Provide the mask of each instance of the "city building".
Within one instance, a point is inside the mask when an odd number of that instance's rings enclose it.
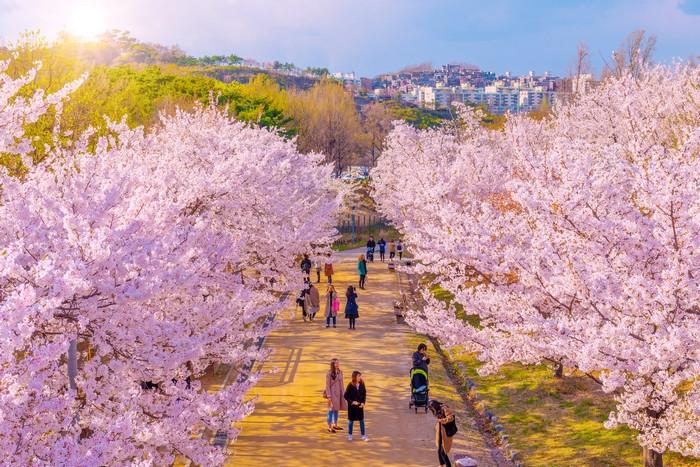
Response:
[[[473,65],[450,63],[434,69],[429,63],[408,67],[398,72],[383,74],[371,79],[367,78],[357,78],[354,73],[334,73],[333,76],[344,83],[346,87],[371,99],[396,99],[407,104],[434,110],[448,109],[456,102],[485,107],[488,112],[496,114],[527,112],[539,109],[545,102],[552,107],[574,94],[586,92],[597,84],[591,74],[582,75],[577,79],[555,77],[545,71],[541,76],[532,71],[522,76],[516,76],[507,71],[501,74],[482,70]]]

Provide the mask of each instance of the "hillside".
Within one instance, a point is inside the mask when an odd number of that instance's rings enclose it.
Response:
[[[306,76],[296,76],[291,74],[287,74],[265,69],[243,66],[215,66],[211,67],[200,68],[196,72],[218,80],[225,83],[237,82],[243,84],[247,84],[255,77],[262,74],[268,76],[277,83],[284,89],[299,89],[303,90],[310,89],[314,84],[318,82],[318,78]]]

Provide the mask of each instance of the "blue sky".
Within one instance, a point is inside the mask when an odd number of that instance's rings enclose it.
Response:
[[[355,71],[364,76],[395,70],[407,65],[429,61],[436,65],[455,61],[472,63],[486,70],[521,74],[530,71],[566,74],[573,61],[577,44],[582,41],[589,45],[593,64],[597,69],[630,31],[642,28],[658,37],[656,58],[661,61],[700,55],[700,0],[330,0],[0,0],[0,41],[12,41],[24,29],[39,29],[50,37],[61,29],[78,27],[88,17],[101,27],[130,30],[138,39],[178,45],[193,55],[232,53],[260,60],[290,61],[300,66],[324,66],[334,71]]]

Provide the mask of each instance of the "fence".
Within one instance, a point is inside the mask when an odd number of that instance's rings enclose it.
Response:
[[[380,230],[385,229],[390,227],[390,224],[382,217],[369,214],[357,214],[355,217],[355,231],[358,235],[378,232]],[[352,218],[341,220],[338,224],[337,229],[340,233],[345,234],[352,232]]]

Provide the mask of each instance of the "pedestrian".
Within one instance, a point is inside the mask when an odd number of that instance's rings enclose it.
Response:
[[[326,328],[329,328],[332,320],[333,328],[336,328],[336,324],[337,314],[339,310],[340,306],[340,301],[337,293],[333,285],[329,284],[327,291],[325,310]]]
[[[390,240],[388,248],[389,250],[389,259],[390,261],[394,259],[396,250],[396,246],[394,240]]]
[[[381,237],[378,243],[380,258],[380,259],[383,263],[385,259],[386,245],[386,241]]]
[[[413,353],[412,362],[413,368],[419,368],[423,370],[428,374],[428,364],[430,363],[430,359],[427,354],[427,347],[425,343],[420,343],[417,348],[417,351]]]
[[[368,241],[366,245],[367,251],[367,260],[373,262],[375,247],[376,247],[376,243],[373,236],[370,236]]]
[[[355,329],[355,322],[359,315],[359,308],[356,300],[358,296],[355,287],[351,285],[347,287],[346,296],[347,300],[345,310],[345,318],[349,319],[349,329]]]
[[[308,286],[308,290],[305,297],[306,310],[310,321],[314,321],[316,313],[320,310],[320,295],[318,290],[309,280]]]
[[[363,289],[365,288],[365,284],[367,281],[367,260],[360,256],[357,263],[357,272],[360,276],[360,288]]]
[[[436,438],[436,446],[438,449],[438,455],[440,466],[452,467],[449,455],[453,442],[453,438],[456,434],[458,430],[454,414],[447,405],[435,400],[431,400],[429,404],[429,408],[432,414],[436,417],[437,421],[435,426]]]
[[[369,441],[365,431],[364,414],[364,410],[366,399],[366,390],[360,371],[353,371],[352,376],[352,380],[348,385],[344,393],[344,397],[348,405],[348,440],[352,441],[353,426],[355,421],[359,421],[362,441]]]
[[[340,364],[338,358],[333,358],[330,363],[330,369],[326,375],[326,381],[325,385],[324,396],[327,400],[328,406],[327,421],[329,434],[344,430],[338,425],[339,411],[347,409],[347,403],[344,397],[344,385],[343,374],[340,368]]]
[[[327,278],[327,280],[328,284],[332,284],[332,277],[334,273],[333,266],[333,265],[330,261],[330,254],[328,258],[328,259],[324,266],[324,273]]]
[[[321,266],[320,261],[316,260],[314,262],[314,266],[317,276],[317,282],[315,283],[320,283],[321,273]]]
[[[367,272],[367,263],[364,257],[361,254],[358,258],[357,269],[359,277],[359,281],[358,285],[360,289],[364,289],[366,280]]]
[[[402,260],[403,248],[403,246],[401,241],[400,238],[397,242],[396,246],[396,250],[400,261]]]
[[[308,280],[306,277],[304,280],[304,287],[301,291],[296,301],[297,305],[301,306],[303,318],[305,322],[307,319],[307,302],[306,298],[308,290]]]
[[[308,277],[310,274],[311,267],[312,265],[310,260],[308,254],[304,254],[301,262],[300,265],[302,272]]]

